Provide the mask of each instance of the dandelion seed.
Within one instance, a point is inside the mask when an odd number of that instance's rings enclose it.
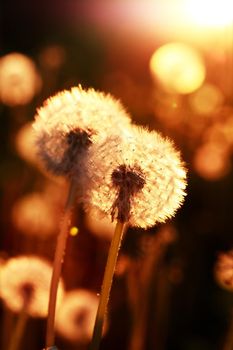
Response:
[[[70,91],[64,91],[59,93],[53,97],[48,99],[40,109],[38,109],[33,126],[35,130],[38,150],[38,154],[43,161],[47,169],[57,175],[63,175],[70,176],[75,174],[79,177],[82,167],[82,162],[86,152],[90,146],[100,135],[104,136],[113,130],[122,132],[130,126],[130,119],[120,102],[110,96],[92,89],[85,90],[80,87],[73,87]]]
[[[88,343],[90,341],[93,329],[95,318],[96,313],[98,305],[98,297],[92,292],[85,290],[81,289],[79,290],[74,290],[67,293],[64,299],[62,304],[58,310],[56,321],[56,330],[60,335],[69,340],[73,342],[84,344]]]
[[[127,222],[132,226],[136,226],[144,228],[150,227],[159,222],[163,222],[168,218],[173,216],[184,200],[186,183],[186,171],[181,160],[179,152],[176,151],[171,141],[165,139],[156,132],[149,132],[142,129],[134,128],[131,135],[126,138],[122,136],[110,136],[101,142],[93,145],[89,150],[87,164],[87,185],[86,183],[87,191],[83,199],[87,210],[91,210],[92,207],[101,214],[104,213],[108,216],[121,222]]]
[[[52,268],[48,262],[36,256],[20,256],[9,259],[1,269],[0,282],[0,296],[9,309],[10,309],[14,312],[19,313],[25,305],[25,299],[27,302],[27,314],[33,317],[46,317],[47,313],[49,294],[50,281],[52,272]],[[58,294],[58,300],[60,304],[63,294],[63,286],[60,282]]]

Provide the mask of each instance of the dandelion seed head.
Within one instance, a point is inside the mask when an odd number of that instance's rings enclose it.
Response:
[[[52,272],[52,268],[46,260],[35,256],[20,256],[9,259],[1,269],[0,280],[0,296],[9,309],[16,313],[20,312],[25,305],[25,299],[27,302],[27,313],[33,317],[46,317],[48,305],[50,283]],[[60,303],[64,293],[62,281],[60,282],[58,290],[58,306]]]
[[[85,90],[78,86],[66,91],[61,92],[45,101],[42,107],[38,111],[33,125],[36,135],[38,154],[43,161],[47,169],[58,175],[73,175],[79,173],[82,166],[82,162],[85,157],[85,153],[91,144],[96,141],[99,137],[103,137],[108,134],[111,130],[122,132],[130,126],[130,118],[119,101],[115,100],[112,96],[91,89]]]
[[[62,336],[70,341],[82,344],[86,344],[90,341],[92,334],[97,310],[98,306],[98,297],[92,292],[82,289],[78,289],[76,290],[70,291],[66,294],[61,306],[58,310],[55,327],[57,332]]]
[[[185,194],[186,180],[186,171],[179,154],[174,147],[171,141],[164,138],[156,132],[152,132],[139,128],[133,128],[131,134],[126,137],[113,135],[108,137],[101,142],[92,145],[88,152],[88,158],[86,168],[87,190],[83,198],[84,204],[87,210],[91,210],[93,206],[97,212],[105,214],[115,219],[126,221],[132,226],[145,228],[150,227],[159,222],[163,222],[172,217],[183,202]]]
[[[218,256],[215,266],[214,271],[214,275],[217,282],[221,287],[230,291],[233,291],[233,250],[230,251],[225,253],[220,253]]]

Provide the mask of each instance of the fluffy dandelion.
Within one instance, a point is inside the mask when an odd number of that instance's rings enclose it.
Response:
[[[20,53],[16,53],[14,52],[1,57],[0,62],[0,100],[5,104],[11,106],[24,105],[30,102],[39,89],[41,85],[41,80],[39,76],[35,65],[33,61],[28,57]]]
[[[102,215],[106,215],[117,222],[107,261],[101,292],[101,296],[96,318],[91,346],[91,350],[98,350],[102,332],[102,327],[110,293],[115,266],[125,223],[142,228],[148,228],[173,216],[184,200],[186,183],[186,171],[181,160],[180,155],[175,149],[171,141],[165,139],[156,132],[151,132],[133,127],[127,138],[124,134],[120,136],[113,135],[95,144],[89,149],[86,167],[87,177],[87,190],[83,199],[87,209],[93,208]]]
[[[66,294],[62,304],[58,310],[57,314],[55,327],[57,332],[63,337],[72,342],[83,344],[87,344],[91,339],[93,329],[95,320],[96,313],[98,306],[98,299],[97,295],[92,292],[82,289],[78,289],[69,292]]]
[[[57,175],[79,175],[82,168],[82,163],[85,153],[92,143],[99,135],[103,136],[110,132],[119,130],[122,133],[130,124],[130,119],[120,102],[116,100],[112,97],[101,92],[98,92],[93,89],[84,90],[81,86],[74,87],[69,91],[64,91],[59,93],[53,97],[48,99],[40,109],[38,109],[33,126],[35,130],[39,156],[43,161],[47,169]]]
[[[87,179],[90,184],[85,195],[84,201],[88,210],[94,207],[101,215],[105,214],[113,220],[118,220],[121,222],[127,222],[132,226],[148,228],[173,216],[184,200],[186,183],[186,171],[181,160],[179,152],[176,151],[171,141],[164,138],[156,132],[149,132],[145,130],[135,128],[133,135],[126,138],[119,136],[110,136],[106,139],[90,148],[87,166]]]
[[[36,256],[19,256],[14,258],[9,259],[1,269],[0,278],[0,296],[9,309],[19,314],[17,322],[12,336],[10,340],[9,350],[18,350],[22,336],[29,316],[34,317],[39,317],[41,318],[46,317],[48,309],[49,289],[52,272],[52,268],[48,262]],[[58,303],[60,303],[63,296],[63,285],[61,281],[58,290]]]
[[[54,345],[54,329],[56,298],[56,291],[65,250],[72,207],[78,187],[85,176],[83,171],[88,149],[99,138],[103,137],[113,130],[122,132],[130,126],[130,119],[123,107],[119,102],[109,95],[91,89],[85,90],[81,86],[72,88],[70,91],[64,91],[47,100],[44,104],[37,112],[33,126],[35,131],[36,142],[39,156],[42,160],[46,168],[55,175],[61,175],[66,177],[71,180],[70,188],[63,218],[57,243],[54,260],[54,267],[50,293],[49,309],[49,313],[47,325],[46,346],[48,348]]]

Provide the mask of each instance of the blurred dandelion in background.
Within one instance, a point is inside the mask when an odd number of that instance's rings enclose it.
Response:
[[[80,289],[72,290],[66,293],[62,305],[58,309],[57,314],[55,328],[58,334],[63,337],[72,342],[79,344],[86,344],[90,342],[93,330],[95,318],[97,310],[98,304],[98,296],[94,293],[88,290]],[[105,330],[106,332],[106,325]]]
[[[41,86],[41,80],[35,64],[30,58],[20,53],[11,53],[0,58],[0,100],[5,104],[11,106],[24,105],[30,102],[35,95],[39,90]]]
[[[51,265],[45,259],[35,256],[19,256],[8,259],[1,270],[0,281],[0,296],[9,309],[16,313],[21,311],[24,306],[25,293],[28,298],[27,313],[33,317],[46,317],[47,313],[50,282],[52,271]],[[64,293],[64,288],[62,282],[59,284],[58,295],[58,305],[61,301]]]

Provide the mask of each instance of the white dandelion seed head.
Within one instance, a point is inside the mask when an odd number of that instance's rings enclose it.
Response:
[[[93,207],[100,213],[104,213],[113,218],[122,221],[127,221],[132,226],[146,228],[165,221],[173,216],[184,200],[186,183],[186,171],[180,157],[180,154],[175,149],[171,141],[164,138],[156,132],[149,132],[141,128],[134,127],[128,137],[116,136],[117,135],[110,136],[101,142],[93,145],[89,148],[86,169],[86,191],[83,197],[84,206],[90,211]]]
[[[49,262],[36,256],[18,256],[8,260],[2,268],[0,275],[0,296],[9,309],[16,313],[20,312],[25,305],[25,297],[28,296],[27,313],[33,317],[46,317],[48,306],[50,284],[52,273],[52,268]],[[58,297],[57,301],[59,306],[64,293],[63,283],[60,281],[58,289]]]
[[[90,291],[82,289],[78,289],[67,292],[61,305],[58,310],[56,318],[55,328],[58,333],[59,334],[70,341],[82,344],[85,344],[89,342],[91,338],[94,326],[96,314],[98,306],[98,299],[97,295]]]
[[[103,137],[113,130],[121,132],[130,126],[130,118],[119,101],[115,99],[110,95],[99,92],[92,89],[85,90],[80,85],[68,91],[64,91],[59,93],[45,101],[42,107],[38,109],[33,126],[35,131],[39,156],[42,158],[47,169],[53,172],[57,175],[68,175],[77,173],[80,170],[85,152],[89,147],[99,136]]]

